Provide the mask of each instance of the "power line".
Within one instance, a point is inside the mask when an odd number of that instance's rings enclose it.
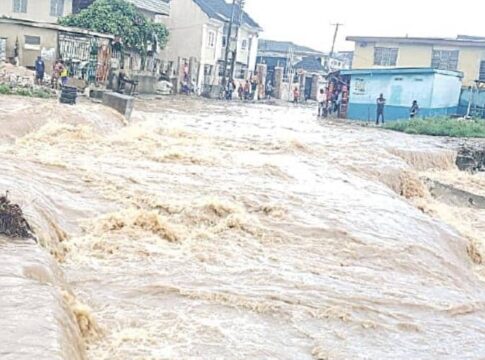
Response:
[[[225,51],[224,68],[222,83],[224,89],[227,83],[227,72],[228,64],[230,49],[231,39],[232,33],[232,29],[234,21],[236,5],[237,0],[233,0],[232,5],[231,16],[230,20],[227,34],[226,39],[226,47]]]

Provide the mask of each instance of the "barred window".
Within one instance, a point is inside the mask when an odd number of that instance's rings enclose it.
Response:
[[[50,3],[50,15],[52,16],[59,17],[63,15],[64,11],[64,0],[51,0]]]
[[[16,13],[26,13],[27,11],[27,1],[29,0],[13,0],[13,12]]]
[[[376,47],[374,50],[374,65],[381,66],[396,66],[399,48],[394,48]]]
[[[435,69],[446,70],[457,70],[458,66],[459,52],[458,50],[433,50],[432,61],[431,67]]]
[[[480,65],[479,80],[484,81],[485,81],[485,61],[481,61]]]

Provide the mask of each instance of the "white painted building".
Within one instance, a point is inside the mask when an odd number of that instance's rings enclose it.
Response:
[[[199,89],[201,89],[206,85],[216,85],[220,84],[227,41],[226,37],[232,10],[232,6],[223,0],[171,0],[170,5],[171,9],[169,17],[162,20],[166,25],[170,33],[169,43],[163,52],[163,56],[169,64],[175,75],[180,64],[189,63],[191,59],[195,59],[197,63],[197,70],[190,72]],[[235,65],[235,78],[247,78],[255,71],[259,34],[262,30],[260,26],[244,12],[238,36],[237,55]],[[234,31],[231,37],[235,37]]]

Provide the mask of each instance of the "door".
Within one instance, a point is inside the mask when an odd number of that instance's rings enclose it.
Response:
[[[306,77],[305,80],[305,87],[304,92],[305,100],[307,100],[311,98],[313,81],[312,77]]]
[[[6,39],[4,38],[0,38],[0,62],[5,62],[6,60]]]

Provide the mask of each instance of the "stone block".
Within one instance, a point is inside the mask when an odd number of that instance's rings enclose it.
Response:
[[[134,104],[134,97],[113,92],[105,92],[103,95],[103,104],[112,108],[116,110],[123,115],[126,119],[130,119],[133,110]]]

